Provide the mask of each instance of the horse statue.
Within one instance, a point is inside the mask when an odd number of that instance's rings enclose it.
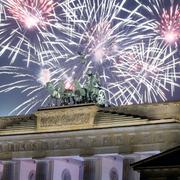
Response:
[[[89,102],[93,102],[101,105],[104,104],[105,100],[105,94],[104,89],[103,91],[100,85],[100,81],[95,74],[94,76],[90,70],[88,73],[88,77],[87,82],[86,82],[84,87],[86,90],[87,94],[87,98]]]
[[[66,86],[64,81],[60,81],[58,85],[56,87],[52,82],[48,82],[46,85],[47,88],[50,94],[50,97],[52,100],[51,104],[53,104],[54,98],[56,101],[56,105],[66,105],[71,104],[90,103],[96,103],[100,105],[105,105],[106,101],[104,100],[106,99],[105,92],[101,87],[100,84],[100,82],[96,75],[93,75],[92,72],[89,71],[87,75],[87,80],[83,87],[76,79],[73,83],[71,88],[66,87]]]
[[[54,103],[53,104],[54,100],[56,101],[55,104],[57,105],[58,105],[58,99],[62,98],[61,97],[61,95],[58,88],[56,88],[52,82],[47,82],[46,85],[46,87],[50,95],[50,99],[51,97],[50,101],[51,99],[50,105],[53,105]]]

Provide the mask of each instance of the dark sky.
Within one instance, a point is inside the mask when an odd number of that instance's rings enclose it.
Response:
[[[0,93],[0,116],[7,116],[9,113],[11,111],[16,107],[25,101],[25,99],[27,100],[26,94],[21,92],[21,89],[16,89],[12,91]],[[173,96],[172,97],[170,93],[166,93],[167,101],[175,101],[180,100],[180,88],[176,88]],[[8,57],[9,53],[4,53],[4,54],[0,56],[0,66],[9,66],[11,61],[11,58]],[[0,75],[0,86],[2,86],[7,83],[9,82],[13,82],[15,79],[14,80],[11,76],[5,75]],[[23,60],[24,58],[20,56],[17,57],[15,61],[12,65],[26,68],[26,64]],[[134,0],[127,0],[126,5],[125,3],[125,8],[131,10],[137,5]],[[30,69],[31,71],[36,73],[37,71],[37,69],[33,66],[29,65],[28,70]],[[141,9],[139,12],[143,14],[149,16],[149,18],[151,18],[151,14],[150,16],[145,10]],[[168,8],[170,4],[169,4],[167,0],[163,0],[166,2],[164,5],[165,8]],[[144,0],[140,0],[146,5],[150,4],[150,2]],[[180,70],[178,66],[176,69],[178,73]],[[175,3],[173,4],[177,4],[179,0],[175,0]],[[179,53],[177,53],[176,55],[178,59],[179,57]],[[4,29],[2,28],[4,27],[0,26],[0,30]],[[7,28],[7,34],[10,29],[8,30]],[[158,0],[161,2],[162,2],[162,0]],[[119,0],[120,2],[122,1],[120,0]],[[154,18],[153,15],[152,18]],[[2,38],[2,37],[0,38],[1,40]],[[1,49],[3,48],[1,47],[0,47]],[[177,83],[179,83],[178,80]],[[37,107],[34,109],[35,110]]]

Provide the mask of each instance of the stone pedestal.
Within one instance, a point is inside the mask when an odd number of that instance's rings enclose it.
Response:
[[[92,128],[94,124],[95,115],[99,109],[98,107],[92,104],[88,104],[90,105],[76,106],[70,106],[58,108],[46,109],[42,109],[36,112],[35,115],[37,119],[37,129],[38,131],[42,131],[67,130],[72,130],[83,129]]]

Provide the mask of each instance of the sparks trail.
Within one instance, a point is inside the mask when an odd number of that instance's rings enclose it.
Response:
[[[53,10],[55,5],[52,0],[11,0],[7,0],[7,8],[10,13],[14,18],[16,20],[23,26],[27,27],[28,28],[32,28],[40,26],[46,26],[46,22],[48,22],[53,14]]]
[[[116,41],[116,37],[112,35],[113,31],[111,27],[111,23],[106,21],[104,21],[97,24],[88,31],[86,34],[86,31],[84,37],[86,44],[85,51],[89,57],[91,56],[96,60],[94,61],[98,61],[102,63],[103,60],[110,59],[117,55],[118,53],[118,46]]]
[[[142,8],[142,12],[147,12],[143,15],[142,13],[142,15],[145,19],[143,25],[140,27],[143,28],[146,32],[147,30],[147,38],[153,38],[158,39],[163,41],[168,45],[167,47],[171,52],[175,47],[177,49],[180,38],[180,20],[179,22],[180,16],[180,5],[173,0],[171,2],[170,0],[166,1],[166,3],[170,3],[168,5],[166,4],[165,6],[165,0],[149,0],[147,4],[144,4],[144,2],[139,2],[141,1],[137,0],[138,3],[142,5],[143,9]],[[151,19],[148,18],[151,17]]]
[[[0,93],[12,92],[17,90],[18,89],[19,89],[21,93],[26,95],[26,100],[23,101],[25,102],[21,102],[8,114],[27,114],[31,112],[32,111],[34,111],[43,106],[45,106],[49,103],[49,99],[50,95],[47,89],[47,83],[50,82],[55,88],[58,84],[60,79],[65,79],[66,74],[68,73],[69,69],[66,69],[59,67],[55,70],[53,65],[52,67],[51,64],[46,64],[43,66],[40,65],[35,62],[33,65],[35,66],[36,72],[36,73],[29,68],[24,68],[16,66],[4,66],[0,67],[0,75],[2,75],[6,76],[10,79],[13,79],[8,81],[4,84],[0,85]],[[33,63],[31,60],[31,64]],[[58,66],[57,64],[56,67]]]
[[[66,2],[56,3],[52,0],[2,0],[2,5],[0,13],[0,44],[1,48],[0,51],[0,55],[4,54],[7,50],[9,52],[9,56],[12,64],[17,59],[18,55],[26,56],[30,58],[31,55],[37,52],[52,52],[52,57],[54,57],[54,52],[60,56],[66,51],[68,51],[68,41],[73,35],[72,31],[72,27],[68,26],[66,20],[70,18],[69,11],[73,11],[69,7],[70,1]],[[61,8],[62,13],[57,15],[56,11],[60,11]],[[68,18],[63,18],[68,14]],[[26,62],[29,64],[29,61]]]
[[[12,77],[14,81],[0,86],[0,92],[6,92],[20,89],[22,93],[26,94],[27,98],[22,105],[16,107],[11,113],[27,113],[47,103],[50,95],[46,87],[52,88],[55,94],[51,95],[59,97],[57,89],[63,79],[65,89],[74,90],[73,81],[78,80],[83,86],[85,83],[85,75],[91,70],[93,74],[98,74],[101,86],[105,91],[110,104],[118,105],[123,104],[150,102],[161,100],[166,100],[166,93],[173,95],[175,88],[180,86],[176,82],[180,77],[177,71],[178,60],[176,57],[176,49],[178,45],[179,33],[179,5],[171,4],[171,8],[164,8],[163,0],[150,0],[148,6],[144,5],[145,1],[135,0],[138,3],[131,10],[126,8],[127,0],[120,1],[116,0],[72,0],[54,3],[56,1],[38,0],[4,0],[1,7],[0,42],[1,49],[0,56],[9,50],[12,64],[18,56],[20,54],[27,58],[28,63],[35,64],[38,68],[38,72],[31,72],[29,69],[10,66],[0,68],[0,73]],[[142,8],[146,9],[154,19],[147,19],[150,18],[138,10]],[[16,8],[13,3],[18,5]],[[35,38],[35,42],[31,41]]]
[[[74,69],[74,76],[79,78],[83,78],[90,69],[93,73],[97,73],[100,78],[101,84],[108,94],[107,97],[114,93],[108,91],[107,87],[111,79],[116,79],[116,74],[112,72],[113,66],[113,62],[117,60],[117,58],[123,54],[124,49],[143,38],[143,36],[139,32],[137,26],[136,26],[141,17],[136,15],[140,7],[139,5],[134,7],[131,11],[125,8],[127,1],[125,0],[119,2],[116,0],[100,0],[94,1],[87,0],[83,1],[76,1],[73,6],[78,6],[82,8],[77,9],[75,13],[77,18],[70,23],[74,24],[75,28],[79,34],[74,40],[74,47],[77,53],[74,53],[73,56],[68,58],[67,63],[71,64]],[[126,15],[121,15],[126,12]]]
[[[162,17],[160,24],[160,27],[159,27],[161,35],[162,35],[167,43],[172,44],[177,44],[180,38],[180,10],[178,4],[173,10],[173,7],[170,8],[170,12],[166,11],[168,10],[163,10]]]
[[[175,71],[174,66],[178,65],[179,63],[178,59],[172,59],[172,57],[176,51],[172,52],[168,56],[165,54],[166,50],[166,46],[153,40],[149,40],[148,46],[144,43],[139,44],[134,46],[127,51],[122,58],[121,62],[125,63],[116,63],[116,68],[115,73],[117,73],[121,80],[119,82],[115,82],[111,83],[111,89],[120,89],[114,95],[121,103],[126,104],[134,102],[139,103],[147,103],[156,102],[159,100],[163,100],[163,101],[167,100],[166,95],[166,91],[173,95],[175,87],[179,87],[179,84],[175,81],[180,78],[179,72]]]
[[[93,61],[99,61],[101,62],[107,60],[112,60],[119,55],[119,52],[123,50],[123,48],[128,46],[136,42],[140,37],[142,38],[141,34],[136,31],[136,26],[138,20],[134,18],[137,14],[136,13],[139,7],[135,7],[130,13],[125,7],[126,1],[122,1],[121,3],[115,0],[92,1],[86,0],[81,5],[82,9],[77,12],[76,13],[79,18],[80,23],[76,23],[75,25],[77,29],[81,35],[79,39],[76,40],[79,50],[83,54],[85,58],[88,58]],[[121,12],[127,12],[128,14],[125,18],[120,17]]]

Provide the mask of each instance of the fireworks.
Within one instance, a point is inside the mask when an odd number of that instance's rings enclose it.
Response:
[[[38,80],[43,84],[41,85],[45,85],[49,82],[50,82],[51,79],[50,74],[50,73],[49,69],[41,69],[41,72],[40,72]]]
[[[115,0],[106,0],[94,2],[89,2],[91,1],[87,0],[80,6],[85,7],[80,10],[81,11],[76,13],[82,23],[78,23],[76,29],[82,34],[79,39],[77,43],[79,51],[83,54],[85,59],[89,59],[93,61],[94,60],[100,63],[106,60],[111,60],[115,58],[121,51],[125,47],[137,41],[138,39],[143,37],[136,31],[135,25],[137,21],[133,19],[136,15],[136,13],[139,7],[137,7],[130,13],[125,17],[118,16],[125,11],[128,11],[124,8],[126,1],[119,2]],[[98,8],[95,6],[98,5]],[[132,35],[134,38],[133,40]],[[135,37],[136,34],[136,39]]]
[[[26,114],[33,110],[36,110],[38,106],[39,107],[46,106],[50,103],[49,100],[50,95],[48,91],[47,86],[48,82],[50,82],[51,83],[53,87],[57,87],[60,82],[62,79],[66,80],[67,73],[71,70],[70,69],[66,69],[59,67],[58,68],[59,69],[54,69],[54,67],[49,64],[46,64],[45,67],[41,67],[39,64],[31,62],[35,66],[36,72],[30,70],[32,69],[28,68],[23,68],[15,66],[4,66],[0,67],[0,75],[7,76],[9,80],[10,79],[13,79],[13,81],[8,81],[4,84],[0,86],[0,93],[16,91],[18,89],[20,89],[21,93],[26,95],[26,100],[11,111],[10,114],[22,114],[20,113]],[[57,64],[56,64],[56,68],[59,65]]]
[[[167,9],[166,11],[165,9],[162,15],[161,24],[160,22],[161,27],[159,27],[160,29],[161,34],[164,38],[167,43],[172,44],[176,44],[180,37],[180,9],[178,9],[178,4],[175,8],[175,11],[173,7],[170,8],[170,12],[168,13]]]
[[[136,26],[138,19],[137,12],[140,6],[136,6],[132,11],[128,11],[125,7],[127,1],[118,2],[117,0],[107,0],[99,1],[101,0],[93,1],[86,0],[84,1],[78,1],[76,5],[83,8],[77,9],[75,13],[76,17],[80,21],[72,21],[79,35],[74,41],[74,48],[76,52],[66,61],[68,67],[70,66],[74,67],[74,76],[78,79],[82,79],[89,70],[98,75],[100,78],[101,83],[106,91],[108,82],[106,82],[112,78],[115,78],[110,69],[113,68],[113,63],[123,52],[125,48],[143,38],[144,35],[139,34],[138,29]],[[125,11],[127,15],[120,15],[124,13]]]
[[[11,60],[11,64],[14,63],[18,55],[27,57],[31,60],[31,56],[38,52],[52,52],[52,57],[54,57],[54,51],[59,56],[64,54],[63,52],[68,50],[67,44],[68,44],[69,35],[73,36],[72,27],[68,26],[65,18],[63,17],[67,14],[68,18],[70,18],[69,14],[71,10],[68,9],[70,1],[66,2],[57,3],[52,0],[2,0],[2,3],[0,11],[0,23],[1,21],[0,30],[0,44],[1,48],[0,51],[0,55],[4,54],[7,50],[9,53],[9,57]],[[63,9],[61,14],[57,16],[56,12],[60,9]],[[27,62],[29,66],[29,61],[27,61]],[[60,33],[56,31],[60,31]]]
[[[108,40],[107,42],[108,35],[109,37],[111,32],[110,23],[108,22],[101,22],[94,27],[89,30],[89,32],[85,33],[85,40],[87,43],[86,48],[85,46],[85,51],[87,51],[87,55],[88,53],[90,57],[92,55],[94,59],[98,61],[102,61],[102,59],[106,59],[107,55],[109,57],[112,52],[111,51],[111,45],[109,50],[109,47],[107,47],[109,44]],[[109,41],[114,41],[113,38],[110,37]]]
[[[14,19],[27,28],[31,28],[41,26],[45,26],[48,21],[50,20],[51,16],[53,16],[53,10],[55,5],[52,0],[39,0],[41,1],[33,0],[7,0],[7,9],[13,17]]]
[[[64,88],[68,90],[74,90],[75,86],[74,82],[78,81],[81,85],[85,84],[86,74],[90,71],[98,76],[102,89],[106,91],[106,95],[110,104],[116,105],[149,102],[166,101],[168,93],[173,95],[175,88],[179,86],[177,82],[180,77],[178,70],[179,62],[178,50],[180,34],[180,13],[179,4],[172,0],[151,0],[147,1],[135,0],[130,1],[128,0],[66,0],[61,1],[53,0],[1,0],[0,9],[0,56],[5,55],[7,51],[12,64],[18,58],[25,60],[30,67],[25,68],[13,66],[2,66],[0,69],[0,74],[13,78],[13,82],[8,82],[4,85],[0,85],[0,92],[8,92],[19,88],[28,98],[19,106],[17,106],[11,113],[28,113],[35,109],[48,103],[48,98],[52,95],[48,90],[57,90],[63,81]],[[31,72],[30,66],[34,68]],[[59,94],[54,95],[59,97]]]
[[[2,66],[0,69],[0,73],[1,75],[5,75],[10,78],[11,77],[13,77],[14,81],[12,82],[7,81],[4,85],[0,87],[0,91],[1,93],[4,92],[15,91],[19,88],[22,94],[25,93],[27,97],[27,100],[26,100],[22,103],[13,109],[10,113],[11,114],[15,113],[18,114],[24,113],[23,114],[27,113],[42,102],[42,96],[44,96],[43,100],[45,100],[48,95],[48,93],[46,93],[43,91],[44,87],[41,83],[37,81],[38,77],[35,76],[33,72],[25,68],[23,68],[12,66]]]
[[[151,14],[148,16],[144,15],[146,21],[144,24],[144,29],[146,29],[148,33],[148,36],[146,37],[152,37],[156,39],[160,39],[164,41],[170,48],[175,46],[177,47],[180,36],[180,20],[179,22],[180,17],[180,13],[179,4],[176,4],[174,0],[170,1],[166,1],[166,3],[169,3],[168,7],[167,4],[165,7],[165,1],[163,0],[150,0],[149,4],[147,5],[144,4],[139,1],[139,4],[141,4],[143,8],[143,10],[147,10],[148,14],[149,12]],[[148,17],[152,17],[152,19],[148,19]]]
[[[176,78],[180,77],[178,72],[174,69],[175,65],[179,64],[178,59],[171,60],[175,52],[175,51],[170,54],[166,57],[166,47],[162,43],[160,44],[156,41],[150,40],[148,44],[142,43],[134,46],[128,50],[126,54],[122,58],[122,63],[117,63],[115,72],[118,74],[119,72],[120,82],[111,83],[111,88],[120,88],[114,96],[119,97],[120,101],[126,104],[130,102],[142,103],[147,102],[151,103],[152,102],[156,102],[159,100],[166,100],[165,92],[171,92],[171,95],[173,95],[174,87],[179,87],[178,83],[176,83]]]
[[[48,17],[52,16],[53,10],[54,5],[50,0],[51,4],[47,3],[47,1],[38,1],[32,0],[34,1],[18,0],[9,0],[7,1],[2,1],[3,8],[1,10],[1,25],[0,29],[1,35],[0,33],[1,49],[1,54],[8,50],[10,52],[11,62],[12,63],[14,62],[18,55],[19,54],[24,55],[29,57],[33,54],[34,54],[36,49],[37,50],[39,49],[43,50],[44,48],[42,44],[43,39],[45,38],[43,34],[46,31],[43,31],[43,26],[49,20]],[[37,29],[32,29],[35,28]]]

